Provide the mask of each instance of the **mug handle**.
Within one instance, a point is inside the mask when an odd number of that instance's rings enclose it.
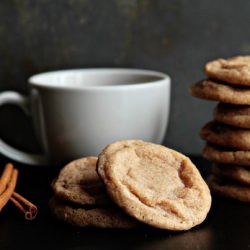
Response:
[[[9,145],[0,138],[0,153],[14,160],[18,161],[22,163],[34,165],[47,165],[48,161],[47,157],[45,155],[33,154],[24,152],[17,149]],[[15,105],[19,107],[24,111],[26,115],[31,115],[30,109],[29,106],[29,99],[23,95],[13,91],[5,91],[7,92],[0,93],[0,107],[4,105],[9,104]]]

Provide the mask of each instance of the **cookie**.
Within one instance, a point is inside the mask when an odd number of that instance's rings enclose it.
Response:
[[[203,157],[208,160],[216,163],[229,164],[241,165],[246,166],[250,166],[250,151],[245,151],[224,147],[222,147],[217,145],[206,143],[203,149],[202,154]]]
[[[173,150],[160,145],[155,144],[138,140],[129,140],[125,141],[118,141],[107,146],[101,153],[98,158],[97,171],[104,182],[108,193],[112,200],[116,203],[127,213],[140,221],[155,227],[171,230],[187,230],[201,223],[206,217],[211,205],[211,198],[209,189],[199,172],[189,158]]]
[[[213,175],[211,175],[207,178],[207,182],[211,190],[214,192],[227,197],[239,200],[240,201],[246,202],[250,202],[250,186],[246,185],[239,184],[234,182],[232,182],[218,178]]]
[[[221,103],[219,103],[215,108],[213,113],[214,117],[214,119],[220,122],[237,127],[250,129],[250,106],[246,105],[236,105]]]
[[[236,148],[234,149],[246,150],[250,150],[250,130],[238,128],[223,124],[215,121],[211,121],[206,124],[201,128],[200,133],[201,138],[210,143],[222,146]]]
[[[191,86],[189,90],[191,95],[199,98],[208,100],[219,101],[225,103],[227,103],[241,105],[245,104],[246,105],[250,105],[250,87],[245,87],[233,85],[230,85],[223,82],[216,82],[212,80],[208,79],[206,80],[202,80],[198,82]]]
[[[52,197],[49,201],[49,207],[52,213],[57,219],[75,226],[86,227],[110,228],[133,228],[138,226],[138,222],[134,221],[133,219],[129,217],[117,208],[109,207],[101,207],[94,205],[91,207],[74,207],[62,202],[58,198]]]
[[[228,179],[234,180],[243,184],[247,184],[250,185],[250,169],[248,170],[245,168],[241,166],[237,165],[219,165],[215,164],[217,165],[213,165],[212,169],[212,173],[216,176],[223,178]]]
[[[207,63],[205,66],[204,70],[207,76],[211,78],[227,82],[233,84],[250,86],[250,56],[236,56],[238,57],[234,57],[224,60],[226,59],[220,59],[222,58]]]
[[[105,192],[105,189],[96,172],[96,167],[97,157],[86,157],[84,158],[78,159],[71,162],[61,169],[56,179],[52,183],[52,188],[56,197],[60,198],[59,199],[85,205],[88,204],[90,205],[95,204],[106,204],[108,199]]]

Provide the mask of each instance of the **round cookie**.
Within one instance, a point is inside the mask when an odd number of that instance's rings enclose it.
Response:
[[[250,86],[250,56],[236,56],[238,57],[233,57],[226,60],[221,58],[207,63],[205,66],[204,70],[207,76],[211,77],[211,78],[223,81],[234,84],[245,85]]]
[[[71,162],[61,169],[58,175],[54,180],[51,185],[54,192],[55,196],[62,200],[69,201],[74,203],[86,205],[87,204],[105,204],[108,202],[108,198],[106,195],[104,186],[96,172],[97,157],[86,157],[84,158],[78,159]]]
[[[206,143],[203,149],[202,154],[203,157],[208,160],[216,163],[229,164],[241,165],[246,166],[250,166],[250,151],[245,151],[223,147],[217,145],[213,145],[209,143]]]
[[[201,128],[200,133],[201,138],[207,141],[207,142],[222,146],[236,148],[236,149],[245,150],[250,150],[250,130],[238,128],[226,125],[215,121],[211,121],[206,124]]]
[[[147,142],[136,140],[129,140],[125,141],[119,141],[109,145],[102,151],[98,158],[97,171],[104,182],[108,193],[115,203],[116,203],[128,214],[145,223],[159,228],[171,230],[187,230],[201,223],[206,217],[211,205],[211,198],[209,189],[199,172],[190,159],[179,153],[163,146]]]
[[[245,184],[250,185],[250,171],[243,167],[238,165],[217,165],[213,165],[212,169],[212,173],[216,176],[223,178],[228,179],[234,180],[243,184]]]
[[[220,122],[230,125],[242,128],[246,128],[250,129],[250,106],[246,105],[234,105],[223,103],[219,103],[215,108],[213,113],[214,115],[214,119]]]
[[[250,186],[247,185],[243,185],[218,178],[213,175],[211,175],[207,178],[207,182],[211,190],[214,192],[227,197],[239,200],[245,202],[250,202]]]
[[[218,101],[225,103],[235,104],[240,105],[250,105],[250,87],[245,87],[226,84],[227,83],[217,82],[213,81],[213,80],[208,79],[206,80],[202,80],[191,86],[189,90],[192,96],[204,99]]]
[[[49,201],[49,206],[52,213],[56,218],[60,220],[75,226],[86,227],[112,228],[132,228],[137,227],[139,223],[133,220],[135,219],[129,217],[117,208],[110,207],[106,208],[97,206],[85,209],[83,207],[79,208],[73,207],[63,203],[53,196]]]

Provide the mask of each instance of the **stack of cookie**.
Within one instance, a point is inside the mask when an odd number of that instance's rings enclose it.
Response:
[[[206,217],[211,205],[211,197],[209,189],[196,167],[192,163],[189,158],[180,153],[160,145],[142,141],[134,140],[129,140],[125,141],[120,141],[110,144],[100,153],[98,157],[88,157],[73,161],[61,169],[58,175],[52,183],[54,194],[49,203],[52,213],[59,219],[71,224],[79,226],[88,226],[116,228],[128,228],[140,226],[144,224],[159,228],[170,230],[187,230],[203,222]]]
[[[202,127],[200,133],[201,138],[206,141],[203,151],[203,157],[213,163],[212,174],[208,179],[208,183],[211,189],[216,192],[223,195],[246,202],[250,202],[250,56],[240,56],[226,59],[217,59],[206,64],[205,69],[205,73],[209,78],[201,81],[189,87],[191,95],[200,98],[219,102],[213,111],[214,120],[209,122]]]

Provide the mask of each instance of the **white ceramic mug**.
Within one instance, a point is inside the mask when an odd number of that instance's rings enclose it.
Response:
[[[169,114],[170,96],[170,77],[162,73],[148,70],[126,69],[102,69],[85,69],[63,70],[38,74],[29,78],[30,98],[15,92],[9,91],[0,94],[0,105],[11,104],[18,105],[27,113],[32,115],[36,134],[44,150],[44,155],[36,155],[20,151],[12,147],[0,139],[0,152],[4,155],[17,161],[28,164],[39,165],[63,164],[74,159],[86,156],[97,156],[106,145],[117,140],[126,139],[140,139],[156,143],[162,143],[167,127]]]

